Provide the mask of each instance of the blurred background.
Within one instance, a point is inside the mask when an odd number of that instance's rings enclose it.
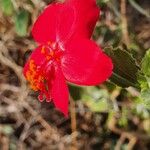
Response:
[[[139,92],[134,88],[122,88],[108,81],[101,85],[93,87],[77,87],[73,85],[69,85],[70,92],[72,97],[70,104],[70,109],[69,118],[64,118],[64,116],[54,108],[53,104],[41,103],[37,100],[38,93],[31,90],[27,84],[22,74],[22,68],[31,51],[36,47],[36,45],[31,36],[31,29],[33,24],[37,17],[47,4],[53,2],[49,0],[0,0],[0,150],[75,150],[79,149],[86,150],[129,150],[133,149],[148,150],[150,149],[150,111],[140,103]],[[103,49],[107,47],[114,46],[127,47],[136,59],[139,65],[145,53],[150,47],[150,0],[97,0],[97,4],[101,7],[101,16],[94,31],[93,38]]]

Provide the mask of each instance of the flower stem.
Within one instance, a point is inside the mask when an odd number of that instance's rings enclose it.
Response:
[[[72,150],[77,150],[77,141],[76,137],[77,131],[77,126],[76,115],[75,102],[71,96],[70,97],[70,108],[71,118],[71,122],[72,136]]]

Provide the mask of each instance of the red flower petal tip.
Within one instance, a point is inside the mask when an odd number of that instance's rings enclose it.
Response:
[[[49,102],[53,101],[54,104],[67,118],[68,114],[68,107],[69,93],[68,88],[66,82],[67,81],[80,85],[96,85],[101,83],[108,79],[111,75],[113,67],[113,65],[110,58],[102,52],[102,51],[94,42],[90,40],[92,33],[99,16],[99,10],[97,6],[95,0],[67,0],[63,3],[50,4],[43,12],[38,18],[33,27],[32,32],[34,39],[41,45],[33,51],[30,57],[25,66],[23,71],[26,78],[29,82],[32,89],[40,92],[38,97],[41,102],[45,100]]]

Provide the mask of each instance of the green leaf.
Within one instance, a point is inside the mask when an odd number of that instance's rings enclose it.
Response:
[[[2,128],[2,132],[6,135],[11,135],[13,132],[14,131],[12,127],[8,125],[6,125]]]
[[[97,0],[97,2],[96,0],[97,4],[101,6],[101,7],[110,1],[111,0]]]
[[[27,34],[27,30],[29,21],[29,12],[28,12],[25,10],[21,10],[17,15],[15,20],[15,24],[16,32],[19,36],[25,36]]]
[[[137,73],[139,68],[138,67],[135,60],[130,53],[126,51],[119,48],[114,49],[112,48],[106,48],[105,50],[106,52],[112,59],[114,66],[113,74],[111,78],[109,79],[113,82],[122,87],[130,87],[128,86],[138,87],[137,82]]]
[[[150,109],[150,89],[145,89],[147,90],[142,90],[141,93],[141,97],[143,101],[143,102],[147,109]]]
[[[142,70],[141,68],[142,71],[145,75],[150,77],[150,48],[146,53],[142,61]]]
[[[0,0],[0,5],[2,10],[4,14],[8,16],[12,15],[14,8],[11,0]]]
[[[141,70],[138,75],[138,81],[140,85],[141,89],[141,92],[140,97],[143,101],[143,104],[147,107],[145,108],[150,109],[150,48],[146,53],[143,59],[142,60],[141,66]]]
[[[127,127],[128,123],[128,118],[127,120],[128,116],[127,118],[128,114],[128,110],[127,109],[123,107],[122,110],[121,117],[119,119],[118,124],[122,127]]]
[[[148,85],[146,77],[140,72],[138,74],[138,81],[140,85],[141,89],[147,89],[148,87]]]
[[[108,101],[109,97],[109,95],[107,91],[103,89],[100,89],[96,87],[88,87],[86,88],[85,89],[85,90],[82,96],[82,101],[89,107],[91,111],[96,112],[104,112],[109,110],[110,109],[110,105]]]
[[[144,101],[141,97],[141,95],[137,97],[135,97],[133,98],[134,104],[133,109],[133,113],[134,113],[140,117],[141,118],[142,118],[146,119],[150,117],[149,109],[148,111],[146,104],[145,106]]]

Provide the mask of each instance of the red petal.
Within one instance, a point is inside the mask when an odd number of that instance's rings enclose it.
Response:
[[[71,37],[78,36],[83,37],[90,38],[97,20],[98,20],[99,14],[99,9],[96,5],[96,1],[94,0],[66,0],[66,2],[61,4],[50,4],[43,12],[38,18],[33,27],[32,32],[34,38],[37,42],[42,43],[46,43],[49,41],[53,42],[55,41],[59,41],[64,42],[71,38]]]
[[[67,80],[76,84],[83,85],[95,85],[101,83],[109,78],[112,73],[112,69],[113,67],[111,59],[101,51],[99,47],[92,41],[88,40],[77,40],[69,43],[69,45],[65,48],[67,49],[65,54],[63,58],[62,59],[62,70]]]
[[[23,72],[26,77],[26,72],[28,71],[29,65],[30,60],[34,60],[35,64],[38,66],[39,66],[44,62],[45,58],[46,57],[42,54],[41,53],[42,46],[40,46],[34,50],[28,60],[24,67]]]
[[[70,0],[66,1],[66,3],[71,9],[72,7],[74,11],[74,15],[72,11],[65,12],[70,16],[69,18],[73,18],[71,22],[71,20],[68,22],[72,30],[71,32],[73,36],[77,36],[85,38],[90,38],[92,34],[94,28],[97,20],[98,20],[100,11],[96,4],[96,0]],[[66,17],[65,22],[63,16],[61,21],[63,26],[66,25],[63,23],[68,21]],[[64,33],[63,30],[59,32],[62,34],[65,35],[65,31],[64,29]]]
[[[62,9],[60,10],[60,14],[58,18],[57,29],[57,39],[59,42],[63,42],[64,43],[70,39],[70,38],[74,33],[76,29],[75,26],[76,28],[76,17],[77,17],[75,13],[76,13],[76,12],[73,5],[69,4],[69,5],[66,3],[64,3]]]
[[[69,93],[67,85],[65,81],[65,79],[61,70],[61,68],[57,67],[55,69],[55,80],[54,78],[53,83],[51,89],[51,95],[55,105],[60,111],[64,113],[65,116],[69,115],[68,114],[68,103],[69,97],[68,93]]]
[[[58,12],[61,7],[61,4],[52,4],[48,6],[38,18],[34,25],[32,30],[32,34],[35,40],[40,43],[45,43],[49,41],[54,42],[56,39],[56,34],[57,18],[59,13]]]

